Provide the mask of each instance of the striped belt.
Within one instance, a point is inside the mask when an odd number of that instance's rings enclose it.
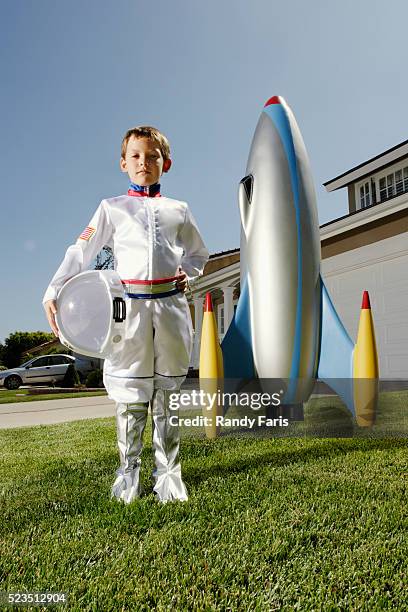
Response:
[[[178,277],[170,277],[168,278],[149,280],[128,279],[122,280],[123,287],[125,292],[128,297],[139,299],[152,299],[165,297],[177,294],[179,290],[176,285]]]

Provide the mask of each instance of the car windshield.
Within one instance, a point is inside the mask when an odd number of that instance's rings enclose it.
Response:
[[[24,367],[32,363],[33,359],[30,359],[30,360],[20,365],[19,367]]]

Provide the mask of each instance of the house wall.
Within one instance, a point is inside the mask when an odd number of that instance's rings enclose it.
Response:
[[[322,257],[323,259],[367,245],[371,244],[396,235],[408,232],[408,208],[385,217],[378,219],[359,227],[326,239],[322,239],[321,245]]]
[[[355,186],[356,185],[352,184],[348,186],[348,192],[349,212],[351,213],[356,211],[356,201],[355,190]]]
[[[379,356],[381,378],[408,378],[408,228],[405,232],[327,257],[322,262],[322,275],[338,312],[353,341],[356,340],[363,290],[369,290]]]

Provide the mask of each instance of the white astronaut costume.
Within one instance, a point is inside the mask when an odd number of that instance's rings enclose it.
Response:
[[[104,383],[109,395],[117,404],[116,412],[118,444],[121,463],[111,495],[128,503],[140,494],[139,474],[143,432],[145,427],[149,402],[151,401],[153,433],[153,449],[156,468],[153,474],[155,484],[154,491],[159,500],[187,499],[187,493],[182,479],[179,458],[179,430],[168,418],[177,414],[173,409],[169,415],[169,394],[179,389],[188,371],[192,346],[192,327],[190,313],[185,295],[177,291],[175,277],[180,265],[190,279],[201,274],[209,255],[187,203],[165,197],[145,195],[147,188],[140,192],[129,190],[127,195],[102,200],[92,219],[75,244],[68,248],[64,259],[45,292],[43,303],[56,297],[65,281],[88,268],[104,245],[112,246],[115,258],[115,267],[125,287],[127,316],[124,330],[125,340],[122,352],[104,361]]]

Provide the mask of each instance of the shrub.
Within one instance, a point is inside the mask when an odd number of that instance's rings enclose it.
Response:
[[[101,369],[95,369],[90,372],[87,377],[85,383],[87,388],[103,387],[103,373]]]
[[[74,387],[80,384],[80,382],[77,370],[75,368],[74,364],[70,364],[67,369],[63,380],[61,384],[62,387]]]

